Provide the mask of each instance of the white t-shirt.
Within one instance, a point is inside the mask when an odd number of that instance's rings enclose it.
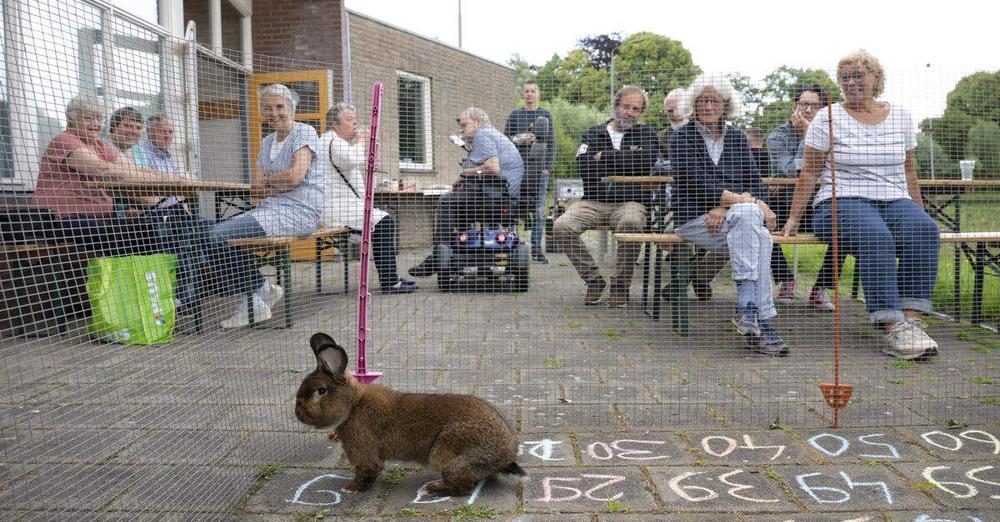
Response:
[[[616,131],[614,127],[612,122],[607,124],[607,130],[612,141],[615,150],[621,150],[621,146],[625,133]]]
[[[839,103],[833,105],[834,157],[836,164],[837,198],[854,197],[885,201],[909,198],[905,173],[906,152],[916,148],[916,140],[910,112],[893,104],[884,122],[872,125],[864,124],[851,117]],[[827,111],[820,110],[809,126],[804,140],[805,146],[825,152],[829,150],[829,119]],[[814,204],[832,197],[830,159],[827,155],[821,177],[821,186],[816,196]]]

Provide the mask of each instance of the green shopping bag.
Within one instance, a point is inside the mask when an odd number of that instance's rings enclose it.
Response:
[[[88,330],[92,338],[113,343],[147,345],[171,341],[175,321],[174,287],[177,256],[168,253],[142,256],[107,257],[90,260],[88,264],[87,290],[91,307],[91,320]]]

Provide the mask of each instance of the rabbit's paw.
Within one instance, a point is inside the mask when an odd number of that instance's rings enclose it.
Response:
[[[368,490],[371,486],[373,481],[369,481],[354,479],[349,483],[342,487],[342,491],[351,493],[354,492],[360,492]]]
[[[328,435],[328,439],[331,441],[337,441],[339,437],[336,431],[337,430],[331,430]]]

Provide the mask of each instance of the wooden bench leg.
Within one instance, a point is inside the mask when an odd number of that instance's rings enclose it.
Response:
[[[654,249],[653,261],[654,265],[653,272],[652,290],[651,317],[655,320],[659,321],[661,313],[661,305],[663,297],[662,292],[662,266],[664,259],[664,255],[663,248],[656,244],[650,243],[650,247]]]
[[[641,299],[641,305],[643,310],[648,310],[650,303],[650,280],[651,276],[650,272],[652,265],[653,251],[656,247],[654,243],[646,243],[642,245],[644,250],[643,254],[642,271],[643,275]]]

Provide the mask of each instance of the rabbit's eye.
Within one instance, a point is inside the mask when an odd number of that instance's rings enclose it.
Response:
[[[326,394],[327,393],[327,389],[325,388],[318,388],[316,391],[317,395],[322,396]]]

